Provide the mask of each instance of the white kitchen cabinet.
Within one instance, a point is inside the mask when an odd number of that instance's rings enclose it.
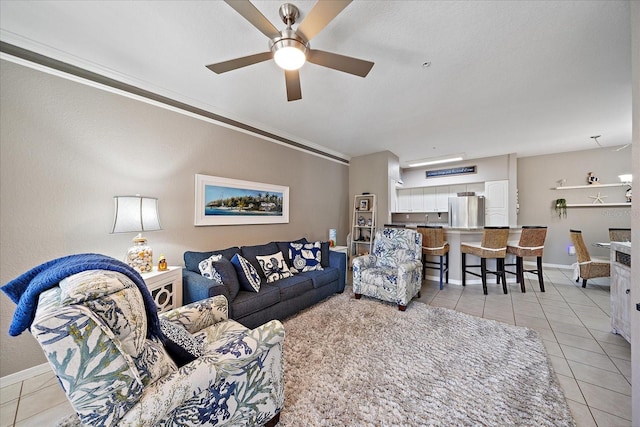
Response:
[[[474,183],[466,184],[466,191],[469,192],[474,192],[476,196],[484,196],[485,194],[485,185],[484,181],[479,183]]]
[[[435,212],[448,212],[448,200],[450,196],[450,186],[440,186],[435,188]]]
[[[424,199],[424,195],[423,188],[414,188],[410,190],[410,208],[411,212],[425,212]]]
[[[426,209],[423,211],[427,213],[432,212],[437,212],[436,188],[437,187],[423,187],[424,207]]]
[[[459,193],[466,192],[467,190],[467,185],[465,184],[459,184],[455,185],[450,185],[449,188],[449,192],[450,196],[448,197],[457,197],[458,192]]]
[[[409,189],[402,189],[397,191],[397,212],[411,212],[411,206],[410,201],[411,197],[411,193]]]
[[[488,181],[484,183],[485,187],[485,226],[509,226],[508,193],[508,180],[500,180],[498,181]]]

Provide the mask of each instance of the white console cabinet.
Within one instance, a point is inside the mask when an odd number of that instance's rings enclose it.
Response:
[[[631,342],[631,319],[630,317],[632,305],[631,290],[631,242],[612,242],[610,251],[611,255],[610,296],[611,300],[611,324],[613,332],[623,336],[627,341]]]

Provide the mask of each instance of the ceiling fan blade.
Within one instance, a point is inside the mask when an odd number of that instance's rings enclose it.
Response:
[[[238,58],[218,63],[208,65],[205,67],[218,74],[224,73],[230,71],[265,61],[270,60],[273,56],[272,52],[265,52]]]
[[[319,65],[365,78],[375,63],[368,61],[319,50],[310,50],[307,58],[309,62]]]
[[[286,84],[287,96],[288,101],[293,101],[298,100],[302,98],[301,91],[300,81],[299,76],[299,70],[285,70],[285,80]]]
[[[332,20],[345,8],[350,4],[352,0],[319,0],[299,25],[296,31],[308,41],[309,41],[314,37]]]
[[[225,0],[225,2],[241,15],[255,27],[270,39],[280,36],[280,33],[277,29],[249,0]]]

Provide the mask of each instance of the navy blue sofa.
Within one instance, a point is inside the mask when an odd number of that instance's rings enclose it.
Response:
[[[346,258],[344,253],[330,251],[327,241],[322,243],[321,263],[323,270],[303,272],[271,283],[266,283],[266,279],[255,257],[282,252],[286,262],[290,267],[289,252],[289,240],[258,245],[237,247],[207,252],[195,252],[189,251],[184,253],[185,268],[183,270],[183,304],[187,304],[217,295],[224,295],[229,302],[229,317],[249,328],[254,328],[273,319],[281,320],[317,303],[335,293],[343,293],[345,286]],[[220,254],[229,261],[237,252],[250,262],[261,275],[262,282],[259,293],[241,290],[235,270],[232,266],[227,271],[220,271],[223,279],[222,284],[202,276],[198,266],[200,262],[216,254]],[[296,243],[308,243],[305,238],[292,241]]]

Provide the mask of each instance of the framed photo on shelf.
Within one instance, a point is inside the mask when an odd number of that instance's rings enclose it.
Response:
[[[361,199],[359,203],[359,210],[362,211],[368,211],[369,209],[369,200],[367,199]]]

